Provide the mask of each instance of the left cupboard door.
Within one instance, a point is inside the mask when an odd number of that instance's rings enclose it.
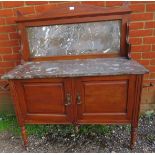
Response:
[[[24,123],[28,123],[39,124],[39,123],[44,124],[48,123],[53,124],[61,123],[62,124],[67,124],[72,123],[72,117],[73,119],[72,110],[73,104],[71,91],[71,87],[70,80],[68,79],[55,78],[51,79],[43,79],[21,80],[15,80],[10,82],[13,84],[12,91],[15,91],[16,95],[15,104],[15,108],[19,110],[24,121]]]

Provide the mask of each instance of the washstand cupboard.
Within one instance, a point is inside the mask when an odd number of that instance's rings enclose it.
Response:
[[[21,64],[6,74],[1,78],[9,81],[11,91],[14,101],[14,105],[18,121],[21,128],[23,140],[26,147],[28,143],[25,126],[27,124],[72,124],[76,125],[85,124],[131,124],[131,148],[135,144],[137,132],[139,111],[142,86],[143,75],[149,71],[141,65],[130,58],[130,45],[128,41],[129,18],[130,10],[128,7],[114,8],[105,8],[96,6],[80,4],[64,4],[51,9],[44,13],[36,16],[28,17],[23,17],[18,11],[18,17],[17,21],[19,32],[21,39]]]

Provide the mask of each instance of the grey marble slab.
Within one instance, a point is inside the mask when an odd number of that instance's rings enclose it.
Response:
[[[66,60],[52,61],[32,62],[27,62],[23,65],[19,65],[9,72],[1,77],[3,79],[26,79],[41,78],[62,77],[70,77],[91,76],[100,76],[115,75],[136,74],[144,74],[149,72],[148,70],[134,60],[129,60],[125,58],[99,58],[95,59],[91,59],[71,60]]]
[[[58,25],[54,25],[35,27],[28,27],[27,30],[28,36],[28,40],[31,57],[53,56],[60,55],[75,55],[99,53],[118,53],[120,52],[120,48],[121,26],[121,20],[116,20],[112,21],[104,21],[94,22],[84,23],[72,24]]]

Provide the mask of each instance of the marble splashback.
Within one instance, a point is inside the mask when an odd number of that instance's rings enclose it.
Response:
[[[115,20],[113,21],[102,21],[98,22],[80,23],[75,24],[53,25],[49,26],[33,27],[28,27],[27,30],[29,46],[31,57],[51,56],[68,55],[92,54],[97,53],[119,53],[120,49],[120,40],[121,34],[120,30],[121,22],[120,20]]]

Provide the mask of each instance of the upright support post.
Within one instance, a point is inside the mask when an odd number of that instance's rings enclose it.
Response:
[[[25,148],[27,146],[28,142],[26,133],[25,124],[24,126],[23,116],[21,111],[22,111],[20,108],[20,103],[17,91],[17,86],[18,88],[19,84],[16,80],[11,80],[10,82],[9,80],[9,84],[11,92],[11,93],[13,97],[14,102],[13,102],[15,107],[16,117],[17,115],[18,122],[21,128],[21,134],[24,144]]]
[[[134,103],[133,107],[134,105],[133,110],[134,108],[132,116],[131,129],[131,139],[130,148],[133,149],[137,139],[137,137],[138,123],[139,117],[140,105],[141,97],[142,87],[143,75],[138,75],[136,76],[135,87],[136,88],[135,91]]]

